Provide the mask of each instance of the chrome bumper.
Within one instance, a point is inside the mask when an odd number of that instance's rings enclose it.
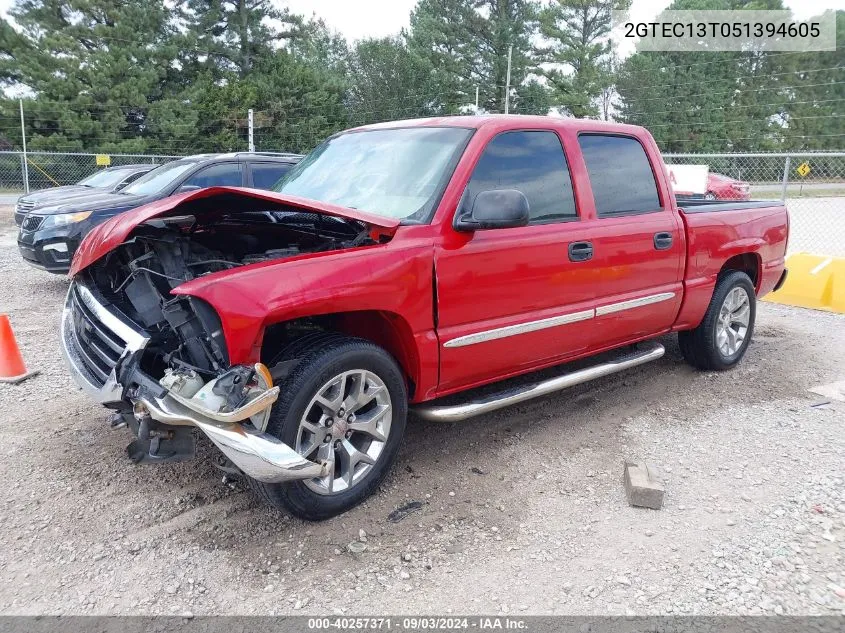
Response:
[[[224,421],[200,415],[169,394],[162,398],[140,398],[134,402],[136,411],[144,411],[153,419],[164,424],[196,426],[236,465],[245,473],[254,479],[267,483],[277,483],[326,476],[326,465],[306,460],[290,447],[273,436],[256,430],[237,421]],[[248,419],[249,404],[230,415],[236,418]]]
[[[132,401],[135,411],[163,424],[182,426],[196,426],[236,465],[246,474],[254,479],[267,483],[275,483],[320,477],[326,475],[326,466],[303,458],[290,447],[271,435],[240,423],[256,413],[257,406],[270,407],[278,395],[278,388],[273,388],[236,411],[223,414],[205,415],[184,403],[184,398],[168,393],[162,398],[143,396]],[[74,380],[88,395],[101,404],[127,403],[123,396],[124,388],[117,380],[114,368],[102,386],[82,360],[79,341],[75,332],[72,293],[78,289],[78,296],[99,321],[98,325],[106,328],[127,343],[120,362],[128,355],[145,347],[149,339],[143,332],[133,328],[97,300],[92,293],[73,281],[69,290],[63,311],[60,337],[63,356]]]

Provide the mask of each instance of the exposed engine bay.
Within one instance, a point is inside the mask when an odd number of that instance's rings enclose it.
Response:
[[[288,258],[303,254],[352,248],[375,243],[364,223],[315,213],[267,211],[232,214],[208,220],[192,216],[164,217],[149,221],[136,229],[131,239],[91,267],[87,273],[104,298],[118,307],[131,319],[152,335],[144,361],[145,368],[152,376],[163,376],[166,368],[173,370],[188,369],[206,377],[219,374],[229,367],[225,342],[215,310],[197,298],[169,294],[172,289],[191,279],[247,265]]]

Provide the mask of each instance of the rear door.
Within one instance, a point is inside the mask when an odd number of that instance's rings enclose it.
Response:
[[[588,257],[570,259],[569,250],[572,245],[588,241],[588,228],[579,216],[566,157],[558,133],[548,130],[505,131],[491,139],[480,157],[465,190],[458,212],[469,207],[480,191],[515,188],[526,194],[530,209],[531,223],[524,227],[456,233],[435,251],[435,266],[439,337],[441,348],[440,393],[455,390],[552,363],[587,348],[596,273]]]
[[[682,299],[682,283],[685,252],[685,237],[680,219],[672,210],[671,202],[661,198],[657,184],[657,176],[641,142],[633,136],[581,132],[577,138],[586,168],[595,208],[595,217],[590,222],[595,264],[601,273],[596,285],[596,321],[590,325],[594,329],[592,348],[601,348],[668,330],[674,322]]]

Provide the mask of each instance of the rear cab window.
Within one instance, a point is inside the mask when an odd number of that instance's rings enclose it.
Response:
[[[654,172],[644,148],[636,138],[626,136],[591,133],[583,133],[578,136],[579,143],[588,172],[598,218],[613,217],[656,212],[662,210]]]
[[[510,131],[500,133],[489,142],[478,161],[465,191],[462,204],[462,212],[466,213],[471,209],[476,196],[483,191],[513,189],[521,191],[529,201],[529,224],[539,224],[570,221],[578,219],[570,173],[559,137],[554,131]]]

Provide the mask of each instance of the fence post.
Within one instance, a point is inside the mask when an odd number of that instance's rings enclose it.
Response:
[[[254,122],[253,109],[248,109],[248,152],[255,152],[254,137]]]
[[[785,202],[786,198],[790,166],[791,160],[791,156],[786,156],[783,174],[782,179],[782,190],[781,201]]]
[[[504,109],[504,114],[509,114],[509,96],[511,73],[512,50],[513,46],[509,46],[507,61],[507,67],[505,92]]]
[[[27,159],[26,136],[25,132],[24,115],[22,100],[19,100],[20,116],[21,124],[22,146],[23,151],[22,156],[22,170],[24,190],[27,195],[29,192],[28,168]]]

